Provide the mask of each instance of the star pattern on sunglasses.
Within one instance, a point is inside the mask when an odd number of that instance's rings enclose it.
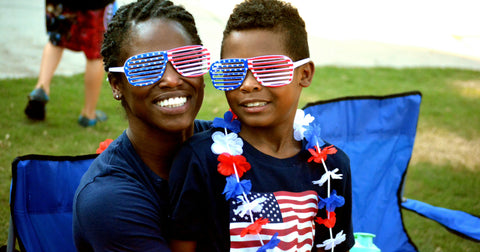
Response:
[[[250,70],[257,81],[262,85],[268,87],[277,87],[290,84],[293,78],[294,69],[311,61],[311,59],[307,58],[294,62],[289,57],[282,55],[266,55],[250,58],[242,58],[224,59],[217,61],[212,64],[209,72],[214,86],[217,90],[227,91],[235,89],[241,86],[247,75],[247,72]]]
[[[170,62],[177,72],[184,77],[198,77],[203,75],[208,72],[211,62],[210,52],[204,47],[200,45],[190,45],[163,51],[157,51],[144,53],[132,56],[126,60],[123,67],[110,67],[109,72],[124,72],[129,83],[134,86],[144,86],[151,85],[157,82],[162,78],[165,71],[167,63]]]

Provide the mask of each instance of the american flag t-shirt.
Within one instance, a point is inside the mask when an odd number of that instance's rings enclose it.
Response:
[[[263,228],[260,232],[260,236],[264,244],[268,243],[274,234],[278,232],[278,237],[281,241],[273,251],[311,251],[313,245],[315,233],[315,218],[317,214],[318,206],[318,194],[313,190],[301,192],[291,192],[281,191],[270,193],[258,193],[252,192],[247,196],[249,201],[257,203],[261,206],[261,210],[257,212],[252,210],[253,221],[263,217],[268,219],[269,223],[263,226]],[[231,201],[230,206],[230,231],[231,251],[255,251],[262,246],[259,236],[248,234],[243,237],[240,235],[243,229],[252,224],[250,212],[245,211],[241,201]]]

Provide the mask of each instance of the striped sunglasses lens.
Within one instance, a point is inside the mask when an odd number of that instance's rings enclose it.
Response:
[[[227,91],[235,89],[241,86],[247,74],[248,70],[250,70],[257,81],[262,85],[268,87],[277,87],[290,84],[293,78],[294,70],[297,67],[310,61],[309,58],[294,62],[288,57],[283,55],[265,55],[267,56],[262,56],[245,59],[224,59],[213,63],[210,69],[210,74],[214,87],[218,89],[218,90]]]
[[[167,63],[170,61],[172,65],[179,74],[185,77],[197,77],[207,73],[210,66],[210,54],[208,50],[202,46],[196,45],[191,45],[172,49],[167,51],[159,51],[151,52],[135,55],[127,59],[123,67],[113,67],[109,68],[109,72],[124,72],[130,84],[134,86],[145,86],[153,84],[160,80],[162,78],[166,68]]]

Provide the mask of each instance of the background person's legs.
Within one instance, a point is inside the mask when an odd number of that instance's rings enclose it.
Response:
[[[95,119],[95,111],[97,103],[99,98],[104,76],[103,62],[102,59],[98,59],[90,60],[87,59],[86,65],[85,76],[85,93],[84,106],[81,114],[89,119]]]
[[[98,59],[87,59],[84,80],[85,78],[85,83],[84,87],[85,91],[84,98],[84,106],[82,110],[78,121],[80,125],[86,127],[95,125],[97,121],[104,121],[107,119],[105,113],[96,110],[96,107],[100,94],[104,76],[103,62],[102,58]]]
[[[49,40],[44,48],[41,61],[40,70],[37,82],[35,89],[39,88],[43,88],[47,95],[51,94],[50,93],[50,85],[55,71],[62,57],[64,49],[63,47],[55,46]]]

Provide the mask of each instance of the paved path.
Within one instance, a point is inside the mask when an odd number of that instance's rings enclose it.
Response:
[[[391,1],[373,0],[360,1],[354,0],[333,1],[329,0],[291,0],[306,21],[312,58],[317,65],[358,66],[417,67],[421,66],[434,67],[449,67],[480,70],[480,17],[478,13],[480,2],[465,0],[447,0],[443,1],[425,0],[406,0],[398,2],[393,6]],[[0,78],[29,76],[34,78],[38,73],[42,50],[46,40],[44,20],[44,0],[0,0]],[[195,16],[203,42],[213,53],[214,58],[218,58],[220,41],[225,23],[231,10],[239,0],[178,0],[174,2],[183,4]],[[66,51],[56,74],[68,75],[84,71],[85,61],[83,54]],[[118,0],[121,5],[131,0]]]

